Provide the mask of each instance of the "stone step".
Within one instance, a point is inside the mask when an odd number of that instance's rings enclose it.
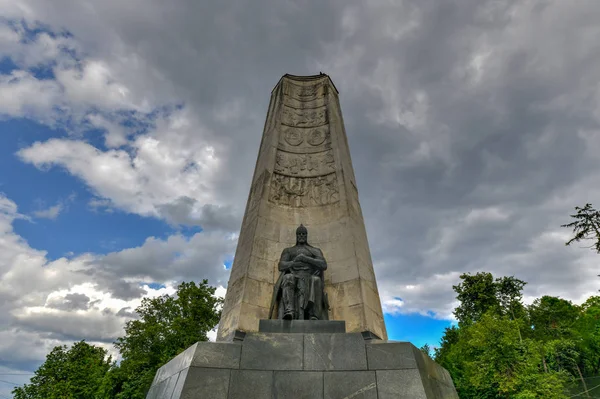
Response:
[[[405,399],[458,399],[457,393],[448,372],[410,343],[375,340],[365,340],[361,333],[282,333],[250,332],[239,342],[198,342],[158,370],[146,399],[192,399],[199,398],[222,399],[283,399],[288,398],[341,399],[345,398],[382,399],[400,398]]]
[[[333,320],[292,320],[270,319],[261,319],[259,322],[259,332],[268,333],[346,333],[346,328],[345,321]]]

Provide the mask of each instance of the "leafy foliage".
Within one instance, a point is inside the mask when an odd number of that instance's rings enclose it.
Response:
[[[88,344],[83,341],[74,344],[71,349],[61,346],[55,347],[47,356],[46,360],[36,372],[30,384],[17,388],[13,392],[17,399],[144,399],[158,368],[175,356],[198,341],[207,341],[207,334],[219,322],[221,299],[214,297],[215,288],[208,286],[207,279],[198,285],[193,282],[184,282],[179,285],[175,296],[164,295],[156,298],[144,298],[136,311],[139,318],[126,323],[125,334],[114,343],[121,353],[121,364],[112,363],[105,350]]]
[[[208,286],[207,280],[197,285],[193,282],[179,284],[175,297],[165,295],[154,298],[144,298],[141,305],[135,310],[140,319],[127,322],[124,337],[119,338],[115,344],[123,358],[119,367],[114,367],[106,377],[108,381],[104,385],[104,397],[123,399],[144,399],[151,384],[157,369],[181,352],[198,341],[208,341],[207,334],[219,321],[222,300],[214,296],[215,288]]]
[[[494,278],[490,273],[478,273],[474,275],[465,274],[461,276],[462,282],[454,288],[461,303],[455,311],[459,324],[446,329],[439,348],[435,348],[435,359],[450,372],[461,398],[567,398],[566,387],[576,382],[586,391],[586,379],[598,375],[600,368],[600,297],[591,297],[581,306],[574,305],[569,301],[557,297],[545,296],[537,299],[529,306],[524,306],[521,301],[524,282],[513,277]]]
[[[575,219],[575,221],[560,226],[570,228],[573,230],[574,236],[565,244],[568,246],[574,242],[578,242],[586,240],[591,240],[595,241],[591,248],[592,248],[598,253],[600,253],[600,211],[596,210],[589,202],[583,207],[575,207],[576,213],[569,216]]]
[[[425,343],[422,347],[419,348],[420,351],[429,357],[431,357],[431,348],[429,344]]]
[[[453,287],[460,302],[455,311],[459,324],[446,329],[440,347],[434,349],[434,359],[449,371],[461,398],[472,399],[512,398],[521,399],[545,398],[552,399],[567,399],[567,387],[580,390],[568,394],[586,397],[584,392],[596,390],[596,386],[585,382],[600,374],[600,296],[592,296],[581,307],[558,297],[542,296],[526,307],[522,302],[522,290],[526,283],[512,276],[496,278],[490,273],[481,272],[474,275],[462,274],[461,283]],[[80,341],[71,347],[55,347],[48,355],[46,361],[36,372],[30,383],[13,391],[16,399],[92,398],[97,399],[144,399],[158,368],[197,341],[207,341],[207,334],[219,321],[221,300],[214,297],[215,290],[204,281],[200,284],[182,282],[175,295],[144,299],[136,311],[139,318],[126,323],[125,334],[115,344],[122,356],[120,364],[112,363],[105,350]],[[420,350],[430,357],[432,352],[428,344]]]
[[[491,273],[484,272],[480,272],[475,275],[471,275],[467,273],[460,276],[463,282],[453,287],[461,304],[455,309],[454,313],[458,320],[460,325],[467,325],[476,322],[487,312],[492,312],[499,315],[510,315],[512,319],[516,319],[517,315],[522,316],[524,309],[521,303],[523,287],[527,284],[523,281],[512,276],[494,279]]]
[[[110,358],[106,359],[107,353],[105,349],[88,344],[84,341],[74,343],[70,349],[65,346],[57,346],[47,355],[46,360],[35,373],[31,380],[30,384],[15,388],[13,392],[15,399],[92,399],[97,397],[101,383],[111,364]]]

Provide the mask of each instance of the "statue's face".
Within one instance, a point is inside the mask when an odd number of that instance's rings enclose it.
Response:
[[[303,232],[298,232],[297,235],[297,242],[301,244],[305,244],[307,241],[307,233]]]

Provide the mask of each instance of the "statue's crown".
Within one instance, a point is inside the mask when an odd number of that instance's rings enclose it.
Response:
[[[297,228],[296,233],[297,234],[302,233],[307,234],[307,228],[302,224]]]

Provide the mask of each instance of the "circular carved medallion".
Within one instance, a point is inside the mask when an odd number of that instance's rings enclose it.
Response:
[[[297,146],[302,143],[304,139],[302,135],[298,130],[294,129],[288,129],[285,133],[284,137],[286,142],[293,146]]]
[[[308,137],[307,139],[308,143],[314,146],[318,146],[324,142],[326,138],[326,134],[324,129],[316,129],[308,133]]]

